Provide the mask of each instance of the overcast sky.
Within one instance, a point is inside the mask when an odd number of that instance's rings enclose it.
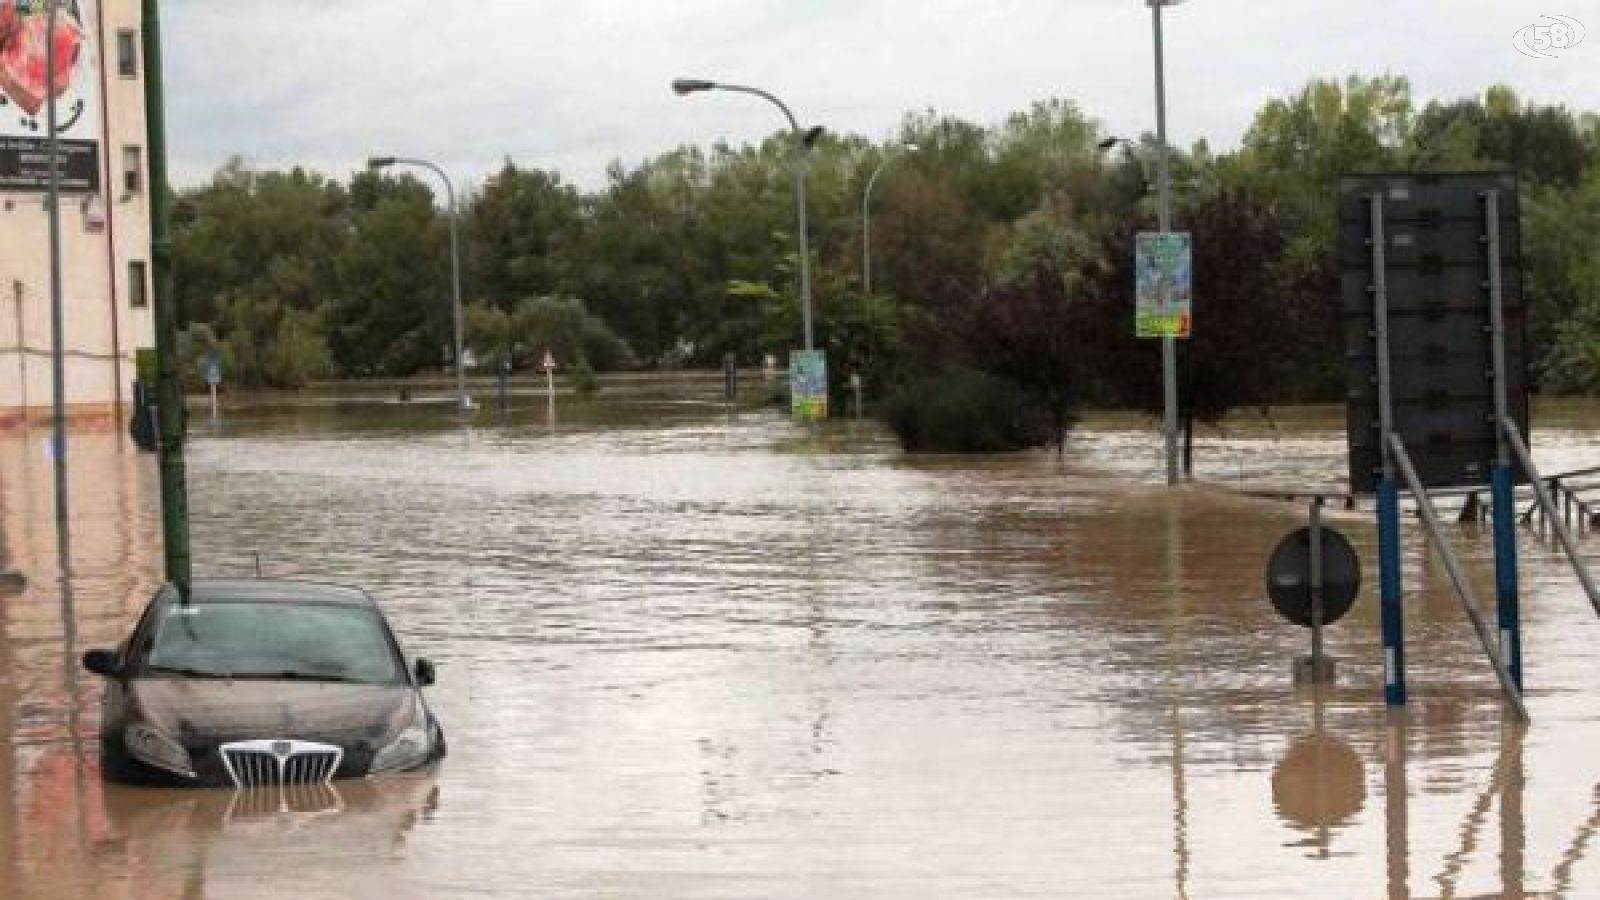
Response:
[[[371,152],[432,158],[469,185],[509,156],[522,165],[553,168],[584,188],[598,186],[611,159],[631,165],[681,144],[757,140],[782,124],[777,110],[755,98],[732,94],[672,95],[667,83],[679,74],[756,85],[785,98],[804,124],[888,139],[906,111],[930,108],[986,124],[1051,95],[1075,99],[1112,134],[1154,130],[1151,16],[1138,0],[342,0],[168,0],[163,4],[173,179],[195,184],[233,153],[259,168],[303,164],[343,178]],[[1165,12],[1170,131],[1178,145],[1205,136],[1216,148],[1234,147],[1262,101],[1291,92],[1311,77],[1390,72],[1410,76],[1417,98],[1465,96],[1500,81],[1529,98],[1600,111],[1600,0],[1191,0]],[[1529,58],[1513,47],[1513,35],[1546,13],[1573,17],[1592,29],[1584,42],[1552,59]]]

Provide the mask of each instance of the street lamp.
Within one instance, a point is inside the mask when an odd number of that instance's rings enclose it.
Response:
[[[892,152],[887,152],[871,174],[864,189],[862,207],[863,273],[863,293],[870,295],[871,291],[870,210],[870,198],[874,184],[885,167],[896,155]],[[905,143],[902,148],[905,152],[917,152],[920,148],[914,143]]]
[[[795,166],[795,185],[800,263],[804,347],[808,352],[814,348],[812,317],[811,283],[806,204],[806,179],[807,157],[810,147],[822,133],[821,126],[803,130],[787,105],[771,93],[752,87],[720,83],[702,79],[677,78],[671,84],[673,91],[681,96],[703,91],[720,90],[750,94],[763,98],[779,108],[791,126],[797,154]]]
[[[1166,120],[1162,7],[1176,5],[1183,0],[1145,0],[1152,12],[1155,73],[1158,157],[1158,228],[1163,235],[1171,231],[1171,192]],[[1175,337],[1165,334],[1162,339],[1164,406],[1164,422],[1167,480],[1170,487],[1178,482],[1177,441],[1177,394]]]
[[[465,387],[464,364],[464,327],[460,277],[460,258],[458,232],[458,215],[455,194],[451,180],[441,167],[425,160],[391,156],[368,158],[368,169],[375,171],[398,165],[407,165],[428,169],[439,177],[445,186],[450,214],[450,230],[454,335],[454,358],[459,409],[467,410],[472,407]]]

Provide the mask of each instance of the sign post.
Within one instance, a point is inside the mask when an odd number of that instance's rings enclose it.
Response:
[[[555,397],[553,374],[557,366],[553,353],[546,348],[541,365],[547,377],[547,400],[553,408]]]
[[[210,403],[210,414],[213,421],[217,419],[219,414],[218,401],[218,387],[221,383],[222,377],[220,361],[214,353],[207,357],[204,374],[208,387]]]
[[[1359,592],[1361,577],[1360,563],[1353,547],[1343,535],[1321,524],[1322,497],[1315,497],[1311,505],[1309,526],[1290,533],[1278,545],[1268,562],[1266,579],[1269,596],[1275,608],[1287,621],[1311,629],[1312,656],[1296,658],[1293,670],[1295,683],[1332,683],[1335,678],[1335,665],[1324,653],[1323,629],[1342,618],[1351,608]]]
[[[1523,690],[1518,561],[1515,534],[1514,472],[1503,423],[1512,421],[1508,396],[1511,390],[1506,358],[1506,333],[1504,309],[1499,191],[1492,189],[1485,193],[1485,220],[1488,266],[1491,343],[1491,361],[1493,366],[1496,451],[1491,477],[1499,649],[1511,679],[1519,691]]]

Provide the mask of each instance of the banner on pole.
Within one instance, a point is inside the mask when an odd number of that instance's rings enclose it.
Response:
[[[1172,337],[1186,340],[1191,334],[1192,252],[1191,234],[1186,232],[1141,232],[1136,235],[1135,285],[1136,289],[1136,335],[1140,338]]]
[[[791,405],[794,418],[811,421],[820,421],[828,418],[828,384],[825,352],[821,350],[791,351],[790,362]]]

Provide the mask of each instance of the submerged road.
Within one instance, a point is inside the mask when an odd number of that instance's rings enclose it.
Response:
[[[198,574],[250,574],[258,552],[266,573],[360,583],[377,593],[408,648],[440,665],[431,699],[450,736],[451,758],[432,778],[339,785],[323,801],[293,810],[226,793],[136,791],[101,784],[95,749],[99,684],[74,664],[82,650],[119,641],[155,585],[160,555],[154,462],[113,433],[73,436],[74,542],[65,592],[56,567],[49,470],[36,435],[0,435],[0,531],[30,583],[0,601],[0,897],[451,897],[800,898],[1600,895],[1600,805],[1600,626],[1557,552],[1523,530],[1528,702],[1537,725],[1527,732],[1507,726],[1491,674],[1419,529],[1405,541],[1413,707],[1398,719],[1382,710],[1373,570],[1355,610],[1328,633],[1342,683],[1318,697],[1289,686],[1290,659],[1309,644],[1263,600],[1262,567],[1276,540],[1303,520],[1300,509],[1202,486],[1165,489],[1155,436],[1140,420],[1090,421],[1057,456],[907,457],[872,424],[840,422],[814,433],[765,410],[726,411],[695,399],[615,396],[547,415],[543,406],[457,428],[443,407],[369,404],[233,411],[214,429],[198,421],[189,459]],[[1205,437],[1197,448],[1203,478],[1226,483],[1337,483],[1343,470],[1341,419],[1312,415]],[[1600,456],[1600,419],[1580,410],[1534,433],[1541,463],[1570,468]],[[1452,533],[1471,577],[1491,583],[1489,532],[1461,525]],[[1369,513],[1326,513],[1370,562],[1376,542]]]

